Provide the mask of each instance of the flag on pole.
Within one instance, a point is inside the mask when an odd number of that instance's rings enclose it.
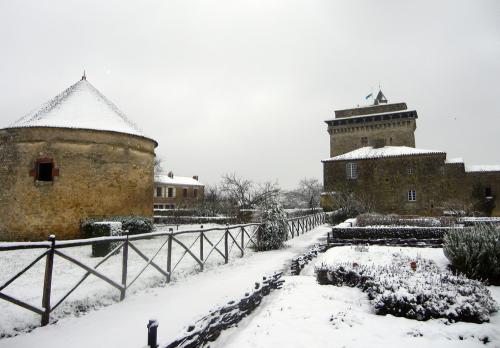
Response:
[[[373,96],[373,93],[371,93],[365,97],[365,101],[366,100]]]

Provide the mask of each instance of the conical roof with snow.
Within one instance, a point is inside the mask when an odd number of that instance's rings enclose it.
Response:
[[[83,77],[81,80],[71,86],[38,109],[32,112],[13,123],[7,128],[40,127],[51,127],[110,131],[123,133],[146,137],[138,128],[134,123],[129,120],[119,109]]]

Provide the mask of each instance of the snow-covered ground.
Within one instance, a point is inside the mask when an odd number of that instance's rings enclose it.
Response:
[[[216,267],[209,267],[203,272],[192,274],[188,277],[177,276],[172,283],[164,286],[139,290],[132,294],[128,294],[125,300],[78,317],[72,315],[64,316],[56,323],[13,337],[0,339],[0,347],[104,347],[143,347],[146,343],[146,324],[148,319],[155,318],[159,320],[159,341],[164,343],[174,338],[185,326],[190,324],[216,306],[221,305],[232,299],[240,298],[261,276],[290,267],[291,258],[304,252],[316,242],[325,237],[330,228],[325,225],[317,228],[287,242],[285,249],[267,252],[249,253],[243,258],[233,256],[229,264]],[[9,322],[14,318],[5,317],[2,311],[2,322]],[[41,291],[41,287],[36,287],[34,293]],[[192,267],[186,269],[186,273],[193,271]],[[82,294],[89,296],[90,292]]]
[[[119,291],[95,276],[89,276],[51,315],[51,320],[63,318],[70,315],[77,315],[90,310],[115,303],[119,300]],[[41,306],[44,273],[45,259],[42,259],[32,268],[2,291],[7,294],[37,306]],[[23,331],[28,331],[40,325],[40,316],[32,312],[0,299],[0,337],[11,336]],[[86,272],[81,268],[57,256],[54,260],[54,270],[51,300],[53,305],[78,282]],[[42,253],[42,249],[6,251],[0,254],[0,285],[21,270]],[[159,286],[165,284],[165,277],[152,267],[148,268],[127,291],[127,296],[143,289]],[[112,257],[97,269],[116,282],[121,283],[122,256],[120,254]],[[174,270],[172,276],[174,281],[199,270],[198,263],[187,253]],[[85,246],[72,248],[62,249],[63,252],[88,265],[96,265],[102,258],[91,258],[91,246]],[[165,241],[167,237],[158,237],[150,240],[133,241],[133,244],[151,258]],[[145,261],[136,254],[133,250],[129,248],[128,276],[129,282],[136,276],[145,265]],[[215,250],[208,259],[205,268],[209,268],[224,263],[223,259]],[[184,249],[174,242],[172,249],[172,268],[183,255]],[[166,244],[153,261],[165,269],[167,261]],[[199,234],[180,234],[177,238],[189,247]],[[223,235],[223,231],[210,231],[205,234],[215,244]],[[199,229],[201,225],[183,225],[173,231]],[[232,247],[230,259],[239,257],[241,251],[236,247]],[[206,258],[211,247],[206,241],[204,246]],[[214,224],[204,224],[204,229],[222,226]],[[198,254],[199,240],[193,246],[194,254]],[[169,226],[159,226],[157,231],[168,230]],[[218,249],[224,249],[222,241]],[[251,249],[247,249],[245,253],[252,253]]]
[[[213,347],[325,347],[478,347],[485,346],[481,339],[488,337],[490,347],[500,347],[500,313],[493,313],[490,323],[476,324],[464,322],[449,324],[444,320],[417,321],[390,315],[385,316],[375,315],[372,311],[367,295],[357,288],[318,285],[314,275],[314,265],[323,262],[349,262],[354,261],[360,264],[386,265],[391,262],[393,253],[398,252],[411,257],[417,256],[434,260],[441,267],[446,267],[448,262],[441,249],[382,247],[384,246],[371,246],[368,251],[358,251],[353,247],[342,247],[332,248],[305,267],[300,276],[286,276],[283,290],[274,293],[267,297],[253,315],[243,320],[238,327],[223,332]],[[500,304],[500,287],[488,287],[496,301]]]

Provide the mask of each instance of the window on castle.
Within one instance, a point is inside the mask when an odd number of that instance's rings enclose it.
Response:
[[[357,163],[353,162],[351,162],[346,164],[346,173],[347,179],[356,179],[358,175],[357,167]]]
[[[167,190],[167,197],[169,198],[173,198],[174,196],[174,188],[170,187]]]
[[[485,197],[491,197],[492,195],[492,191],[491,187],[485,187]]]
[[[368,138],[366,137],[361,137],[361,145],[366,145],[364,146],[368,145]]]
[[[53,162],[38,162],[37,164],[37,168],[36,175],[37,173],[36,180],[39,181],[44,181],[48,182],[53,181],[53,169],[54,165]]]
[[[408,193],[408,201],[415,202],[416,200],[416,191],[414,190],[409,190]]]
[[[414,172],[414,171],[413,167],[409,166],[408,168],[407,166],[407,173],[408,175],[412,175]]]
[[[156,196],[158,197],[162,197],[162,188],[160,187],[156,187]]]

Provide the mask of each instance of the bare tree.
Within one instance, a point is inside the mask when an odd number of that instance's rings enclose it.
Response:
[[[162,164],[162,158],[158,156],[155,156],[154,163],[154,173],[161,173],[163,171]]]
[[[313,209],[319,207],[321,193],[323,188],[321,184],[318,179],[312,178],[303,178],[299,183],[298,188],[283,193],[284,205],[288,208],[308,208]]]
[[[279,196],[280,190],[277,183],[266,182],[262,184],[256,184],[249,180],[241,178],[234,173],[230,174],[227,174],[222,177],[220,188],[221,192],[225,195],[225,198],[231,202],[234,206],[240,209],[251,209],[270,198]]]

